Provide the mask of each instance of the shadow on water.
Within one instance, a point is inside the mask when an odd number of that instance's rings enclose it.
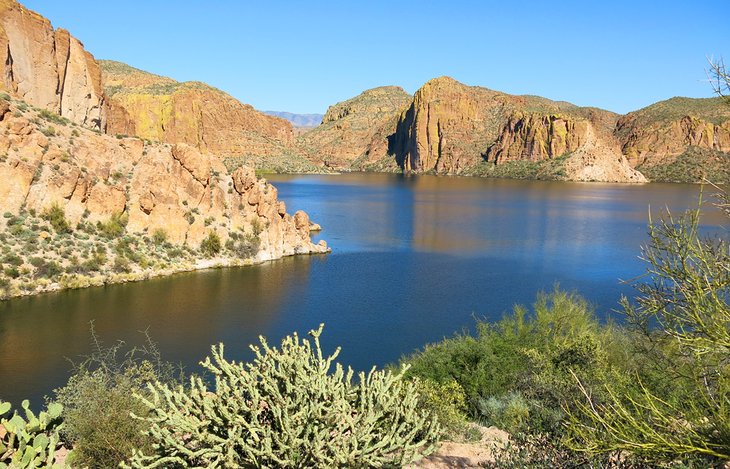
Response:
[[[90,352],[90,320],[103,341],[141,343],[145,329],[159,345],[163,358],[195,371],[212,343],[225,342],[229,358],[250,359],[249,345],[262,333],[273,343],[293,331],[305,333],[323,321],[326,325],[323,341],[326,351],[342,345],[341,360],[359,369],[390,363],[419,347],[474,325],[474,317],[496,319],[516,303],[531,304],[538,289],[549,289],[558,281],[563,288],[578,290],[592,302],[601,316],[611,315],[621,294],[631,294],[631,287],[618,282],[642,273],[644,266],[637,258],[640,244],[646,241],[647,207],[670,207],[675,213],[696,204],[698,186],[656,184],[636,186],[604,184],[583,184],[362,174],[334,176],[276,176],[271,178],[290,211],[305,209],[325,230],[320,234],[334,249],[328,256],[295,257],[251,267],[204,271],[130,284],[51,294],[0,303],[0,398],[17,402],[26,397],[37,401],[67,380],[71,366],[65,357],[76,359]],[[716,229],[722,218],[710,209],[705,221],[707,230]]]

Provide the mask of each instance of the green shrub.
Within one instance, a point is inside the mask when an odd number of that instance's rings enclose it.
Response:
[[[439,383],[429,380],[414,379],[414,381],[420,400],[420,407],[437,418],[447,436],[452,439],[463,439],[463,435],[467,432],[467,420],[466,413],[467,409],[465,392],[455,380]]]
[[[730,265],[730,241],[727,230],[710,238],[700,236],[700,208],[675,219],[668,214],[656,223],[650,223],[650,244],[643,249],[643,257],[649,264],[647,279],[637,284],[638,296],[630,303],[626,298],[622,301],[628,322],[643,340],[636,343],[636,354],[645,357],[649,374],[638,378],[635,387],[623,387],[618,383],[607,383],[608,399],[596,399],[590,389],[584,390],[584,399],[577,404],[571,415],[568,441],[573,448],[591,454],[619,451],[627,451],[660,460],[688,454],[711,458],[707,465],[714,465],[730,459]],[[730,199],[723,193],[725,211],[730,220]]]
[[[114,261],[113,270],[119,273],[129,273],[132,269],[129,260],[124,257],[120,256],[116,256]]]
[[[574,376],[580,377],[600,397],[603,384],[608,381],[623,382],[629,380],[629,369],[633,362],[627,358],[622,350],[624,343],[613,327],[600,325],[592,309],[580,296],[557,289],[549,294],[540,293],[530,315],[523,306],[517,306],[512,313],[496,323],[477,322],[477,335],[462,334],[427,347],[404,361],[412,365],[408,375],[443,383],[454,380],[465,390],[470,415],[493,418],[516,426],[502,429],[509,431],[525,430],[523,423],[527,423],[531,432],[561,432],[564,419],[563,407],[583,398]],[[526,403],[529,420],[525,421],[523,403]]]
[[[54,230],[59,234],[70,233],[72,230],[65,217],[65,212],[58,203],[54,203],[42,213],[42,218],[50,223]]]
[[[110,239],[116,238],[121,236],[125,233],[128,220],[127,214],[114,214],[105,222],[97,221],[97,229],[99,234],[104,237]]]
[[[221,241],[218,235],[214,232],[210,232],[206,238],[201,242],[200,246],[200,250],[202,254],[208,257],[212,257],[216,255],[221,252],[222,246]]]
[[[167,241],[168,236],[166,230],[165,230],[161,228],[157,228],[152,234],[152,240],[155,245],[161,245]]]
[[[40,109],[39,116],[45,120],[61,125],[65,126],[70,122],[69,119],[63,117],[57,114],[46,109]]]
[[[41,133],[47,137],[52,137],[56,135],[56,131],[54,127],[50,126],[45,127],[40,129]]]
[[[479,399],[477,405],[480,413],[486,424],[495,426],[502,429],[507,429],[514,433],[527,431],[530,417],[530,407],[527,401],[521,394],[515,392],[511,392],[503,396],[491,396],[485,399]]]
[[[237,242],[231,239],[226,243],[226,247],[236,256],[243,259],[247,259],[255,257],[258,253],[260,248],[260,238],[255,235],[247,233],[238,237]]]
[[[246,364],[226,361],[223,356],[223,345],[213,346],[211,355],[202,363],[216,382],[212,392],[201,377],[192,377],[188,389],[156,383],[149,386],[151,397],[140,397],[153,415],[142,420],[151,425],[148,435],[152,443],[153,451],[137,451],[127,467],[143,468],[164,466],[173,467],[377,467],[405,464],[433,450],[439,429],[437,422],[420,410],[415,386],[403,380],[403,374],[372,370],[367,375],[361,372],[353,383],[354,372],[337,365],[331,370],[339,351],[324,357],[319,344],[320,330],[310,332],[314,344],[295,335],[286,337],[279,348],[271,348],[262,337],[260,347],[251,347],[255,354],[253,363]]]
[[[161,360],[155,344],[146,335],[146,345],[142,348],[129,349],[121,342],[111,347],[104,347],[98,340],[92,328],[94,350],[92,355],[76,366],[73,374],[66,385],[54,391],[56,401],[63,405],[64,426],[62,432],[63,438],[75,447],[74,463],[80,467],[105,468],[117,467],[120,462],[130,457],[134,449],[147,451],[152,448],[150,440],[141,433],[150,427],[145,421],[129,417],[131,413],[141,416],[147,415],[147,410],[140,400],[134,397],[135,393],[145,393],[146,384],[153,381],[179,382],[173,366]]]

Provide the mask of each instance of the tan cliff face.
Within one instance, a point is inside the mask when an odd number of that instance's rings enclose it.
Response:
[[[290,151],[294,141],[293,127],[289,121],[262,113],[219,90],[199,82],[179,83],[172,79],[151,74],[118,62],[100,61],[103,83],[110,102],[108,133],[138,136],[148,140],[171,143],[183,143],[204,151],[212,152],[220,157],[253,155],[280,156]]]
[[[412,97],[401,88],[393,86],[386,86],[368,90],[353,98],[329,107],[320,125],[300,135],[297,140],[298,147],[303,154],[316,163],[339,169],[350,168],[355,165],[356,169],[387,156],[388,143],[387,138],[395,125],[398,117]]]
[[[556,102],[533,96],[513,96],[478,87],[466,86],[448,77],[442,77],[430,81],[417,91],[408,109],[401,114],[391,141],[390,152],[405,171],[418,172],[432,171],[441,174],[470,174],[477,167],[484,164],[501,165],[515,161],[538,162],[563,158],[560,178],[589,181],[645,182],[644,178],[628,165],[611,133],[617,117],[612,113],[592,108],[581,108],[565,102]]]
[[[588,129],[588,121],[569,118],[558,115],[529,114],[515,113],[509,117],[496,142],[487,151],[487,160],[499,164],[508,161],[523,160],[538,161],[558,157],[566,153],[575,151],[585,142]]]
[[[80,42],[63,29],[54,30],[50,22],[41,16],[25,8],[14,0],[0,0],[0,48],[2,52],[0,88],[34,106],[40,107],[61,115],[78,124],[101,130],[105,129],[106,109],[99,68],[92,55],[86,51]]]
[[[17,103],[0,102],[0,193],[0,210],[16,214],[22,209],[42,212],[56,203],[62,208],[68,220],[74,224],[83,219],[93,222],[123,216],[128,218],[127,229],[134,233],[164,231],[171,242],[197,247],[209,233],[214,232],[225,242],[232,232],[258,234],[261,241],[258,259],[270,259],[292,254],[327,251],[325,245],[315,245],[310,241],[308,216],[301,211],[293,216],[287,213],[284,203],[278,200],[276,189],[265,181],[257,178],[252,168],[240,167],[230,175],[218,158],[187,145],[147,144],[139,138],[115,138],[76,126],[45,122],[36,112]]]
[[[429,81],[416,92],[409,107],[400,116],[390,150],[394,154],[399,165],[406,171],[419,172],[432,171],[449,174],[461,174],[463,170],[479,161],[481,154],[497,136],[499,123],[504,117],[504,104],[500,94],[484,88],[468,87],[448,77],[441,77]]]
[[[692,147],[702,151],[730,152],[730,105],[721,98],[700,99],[682,98],[672,98],[628,114],[619,119],[615,132],[617,137],[622,143],[622,150],[633,166],[654,165],[670,163]]]

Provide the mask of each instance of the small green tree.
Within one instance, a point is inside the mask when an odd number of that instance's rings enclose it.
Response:
[[[260,346],[251,346],[256,356],[252,364],[225,361],[223,345],[213,346],[211,355],[202,364],[216,381],[212,391],[201,377],[192,377],[188,387],[173,387],[157,382],[149,386],[151,397],[139,396],[152,415],[142,419],[151,424],[148,434],[154,449],[150,452],[137,451],[127,467],[142,468],[165,467],[266,467],[293,468],[316,467],[379,467],[404,464],[432,451],[439,433],[439,425],[428,413],[421,411],[414,385],[403,380],[403,374],[372,370],[368,373],[359,373],[356,381],[352,369],[345,370],[338,364],[331,370],[340,349],[330,356],[324,356],[319,343],[322,326],[311,333],[313,343],[294,334],[283,339],[280,349],[270,347],[263,337]]]
[[[205,239],[201,242],[200,246],[200,250],[204,255],[208,257],[212,257],[221,252],[222,246],[220,238],[216,232],[211,231]]]
[[[58,203],[54,203],[42,213],[42,218],[48,221],[56,232],[60,234],[69,233],[71,232],[71,228],[65,217],[65,213]]]
[[[687,454],[697,454],[726,460],[730,458],[730,302],[730,246],[726,231],[714,237],[703,237],[700,233],[700,209],[689,211],[677,220],[670,215],[656,223],[649,223],[650,243],[643,250],[643,257],[649,264],[647,280],[637,285],[638,295],[633,303],[624,298],[622,303],[630,325],[645,337],[638,352],[650,359],[646,362],[653,368],[651,381],[640,380],[635,391],[608,386],[609,399],[600,404],[588,391],[571,416],[569,443],[577,450],[593,453],[625,451],[660,459]],[[727,195],[723,194],[724,207],[727,207]]]

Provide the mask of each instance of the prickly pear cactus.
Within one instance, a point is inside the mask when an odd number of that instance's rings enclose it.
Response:
[[[41,412],[37,415],[31,411],[27,399],[21,403],[22,413],[15,411],[11,414],[11,403],[0,401],[0,469],[9,468],[17,469],[36,468],[62,468],[55,460],[56,451],[59,446],[59,431],[61,424],[62,405],[58,404],[50,404],[46,410]]]
[[[399,373],[373,370],[357,375],[334,362],[340,350],[329,356],[324,356],[319,343],[322,326],[310,334],[314,341],[302,340],[295,334],[284,339],[280,348],[270,347],[262,337],[260,346],[252,347],[256,359],[250,364],[231,362],[223,359],[223,344],[212,347],[212,355],[202,363],[216,381],[212,392],[201,377],[192,377],[189,387],[172,387],[158,382],[150,386],[148,395],[138,397],[150,408],[150,415],[143,418],[151,424],[148,434],[153,442],[153,454],[136,453],[125,467],[142,468],[177,467],[235,468],[239,467],[284,468],[385,467],[400,466],[432,451],[439,436],[439,424],[420,408],[414,385],[403,380],[404,370]]]

